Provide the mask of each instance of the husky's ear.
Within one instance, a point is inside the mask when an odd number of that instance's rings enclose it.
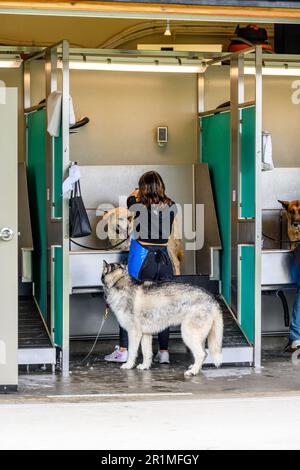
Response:
[[[109,266],[107,262],[104,260],[103,261],[103,266],[102,270],[103,274],[107,274],[108,270],[108,266]]]
[[[287,210],[289,205],[289,201],[279,200],[277,201],[282,205],[283,209]]]

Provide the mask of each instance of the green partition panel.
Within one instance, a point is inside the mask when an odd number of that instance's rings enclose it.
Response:
[[[241,186],[240,193],[241,210],[240,215],[243,218],[255,218],[255,106],[247,108],[243,109],[241,113],[241,126],[240,179]],[[254,246],[240,246],[240,287],[239,291],[240,299],[240,304],[239,308],[240,316],[240,324],[245,334],[250,342],[254,342],[255,318],[255,305],[254,301],[255,283],[255,250]]]
[[[54,341],[55,345],[62,347],[63,327],[63,312],[62,301],[63,271],[62,248],[63,247],[57,246],[54,247],[53,260],[54,266],[53,273],[54,289],[53,293],[54,311],[54,325],[53,323],[54,331]]]
[[[222,244],[221,265],[222,293],[226,301],[230,304],[230,267],[231,259],[230,255],[231,235],[230,200],[231,172],[230,137],[231,133],[230,124],[230,111],[201,118],[201,161],[209,165]],[[255,218],[255,107],[242,109],[240,173],[241,192],[240,197],[242,205],[241,210],[241,217]],[[239,311],[241,327],[250,342],[254,341],[255,316],[254,309],[255,275],[254,267],[255,253],[254,246],[240,246],[239,276],[240,280],[239,291]]]
[[[56,246],[54,249],[54,270],[52,282],[53,282],[54,323],[54,344],[62,348],[63,326],[63,268],[62,247]],[[60,135],[54,139],[53,146],[54,151],[53,154],[53,191],[54,213],[55,218],[62,218],[62,182],[63,178],[62,171],[62,135],[60,131]]]
[[[47,320],[47,244],[46,221],[46,111],[43,109],[29,114],[27,120],[28,133],[27,142],[27,169],[30,207],[33,235],[34,246],[33,259],[33,278],[35,286],[35,296],[41,312],[46,322]],[[53,283],[52,289],[53,295],[53,308],[54,340],[55,344],[62,346],[62,252],[62,247],[53,247],[54,262]],[[60,137],[54,138],[53,165],[53,187],[54,217],[58,218],[62,217],[62,138],[60,133]]]
[[[33,277],[35,288],[35,296],[41,312],[45,320],[47,320],[47,247],[46,220],[46,158],[45,154],[46,148],[46,117],[45,110],[41,110],[30,113],[27,118],[27,171],[29,194],[30,210],[32,226],[34,250],[33,255]]]
[[[255,321],[255,250],[254,246],[240,246],[240,287],[239,291],[240,299],[240,324],[246,336],[251,343],[254,343]]]
[[[241,129],[241,144],[240,178],[241,190],[240,194],[241,210],[241,218],[255,218],[255,107],[253,106],[248,108],[243,108],[241,115],[242,120]]]
[[[201,161],[208,164],[210,171],[219,226],[222,245],[221,260],[221,269],[222,293],[227,302],[230,303],[230,200],[230,112],[226,112],[208,116],[201,118],[201,126],[202,130],[201,139]]]

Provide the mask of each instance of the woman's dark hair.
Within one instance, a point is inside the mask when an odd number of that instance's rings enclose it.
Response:
[[[151,205],[155,205],[170,204],[172,203],[171,199],[166,196],[165,191],[165,186],[162,177],[155,171],[150,171],[143,174],[139,180],[139,184],[140,202],[147,207]]]

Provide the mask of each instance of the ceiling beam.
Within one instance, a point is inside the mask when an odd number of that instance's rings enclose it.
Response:
[[[300,23],[300,9],[294,8],[240,7],[191,5],[177,4],[147,3],[113,2],[83,1],[48,0],[40,1],[36,0],[30,1],[0,1],[0,13],[11,14],[38,15],[90,17],[115,18],[152,19],[171,19],[175,20],[212,21],[255,22]]]

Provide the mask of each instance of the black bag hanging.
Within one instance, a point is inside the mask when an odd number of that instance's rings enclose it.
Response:
[[[69,203],[69,215],[70,237],[73,238],[78,238],[87,236],[91,234],[92,232],[91,226],[88,217],[87,212],[84,205],[81,194],[81,190],[79,181],[75,183],[75,188],[71,193],[71,197]]]

